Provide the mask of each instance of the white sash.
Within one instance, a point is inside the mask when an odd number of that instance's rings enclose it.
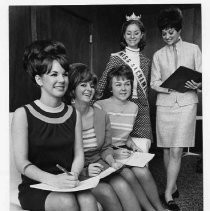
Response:
[[[138,66],[134,63],[132,61],[129,57],[124,51],[120,51],[120,52],[113,54],[117,56],[122,60],[128,65],[130,66],[130,67],[133,71],[134,75],[138,82],[147,100],[147,93],[146,95],[147,89],[147,82],[144,74],[140,67],[141,66]]]

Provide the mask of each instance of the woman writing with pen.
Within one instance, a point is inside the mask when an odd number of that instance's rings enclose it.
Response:
[[[68,79],[69,63],[66,54],[66,50],[62,43],[54,41],[46,41],[36,41],[26,48],[24,54],[24,70],[28,72],[32,79],[41,89],[41,97],[33,102],[17,109],[14,114],[12,125],[12,133],[13,143],[16,165],[22,176],[22,182],[19,186],[19,200],[22,208],[27,210],[52,211],[66,210],[70,211],[97,211],[97,205],[94,196],[88,191],[83,191],[75,193],[54,192],[31,188],[30,185],[41,182],[59,188],[69,188],[77,186],[78,182],[78,176],[83,169],[84,161],[84,157],[81,134],[81,119],[80,115],[74,108],[63,103],[62,99],[68,87]],[[57,164],[66,169],[71,174],[65,174],[56,166]]]
[[[114,150],[114,154],[116,158],[125,158],[130,156],[131,151],[142,151],[135,143],[130,136],[138,111],[138,107],[135,103],[128,100],[128,99],[132,92],[132,86],[134,78],[132,70],[128,65],[120,65],[120,66],[112,68],[109,72],[107,76],[107,87],[105,88],[109,94],[108,98],[104,100],[97,101],[94,106],[106,111],[110,118],[111,126],[112,139],[112,143]],[[147,211],[163,211],[164,209],[160,201],[156,185],[151,173],[147,167],[139,168],[141,167],[133,167],[129,168],[125,168],[119,173],[130,185],[135,193],[138,200],[143,209]]]
[[[121,177],[118,172],[122,166],[122,164],[116,162],[113,156],[113,150],[111,146],[112,141],[110,123],[108,115],[103,111],[90,105],[91,101],[95,95],[95,89],[97,85],[97,79],[95,75],[93,75],[85,64],[75,63],[70,66],[69,83],[69,87],[68,96],[70,96],[69,103],[71,102],[81,114],[82,120],[82,133],[85,158],[85,167],[82,173],[82,177],[91,177],[96,176],[109,167],[112,167],[119,170],[102,179],[96,187],[92,191],[97,200],[102,206],[104,211],[140,211],[141,209],[135,195],[126,180]]]

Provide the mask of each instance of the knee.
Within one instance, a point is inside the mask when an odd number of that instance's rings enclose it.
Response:
[[[82,193],[78,194],[78,201],[83,205],[87,206],[91,205],[91,206],[95,204],[96,206],[96,201],[94,196],[93,195],[90,191],[83,191],[85,192],[80,192]]]
[[[151,176],[151,174],[148,168],[149,167],[143,167],[141,168],[137,167],[133,167],[133,169],[132,169],[134,172],[137,178],[145,179],[149,179]]]
[[[100,191],[100,195],[103,195],[101,196],[112,198],[114,191],[111,185],[107,183],[103,184],[100,188],[99,193]]]
[[[59,210],[66,210],[79,211],[79,208],[75,197],[71,197],[71,196],[66,194],[64,195],[60,195],[58,199],[58,205],[59,205],[61,209]]]
[[[128,190],[129,186],[129,185],[126,181],[126,180],[119,176],[119,177],[114,178],[111,182],[112,186],[116,189],[118,190],[116,191],[125,192],[123,191]]]
[[[170,159],[176,160],[177,161],[181,159],[183,149],[182,151],[181,147],[179,150],[179,148],[177,149],[171,149],[170,155]]]
[[[125,168],[124,168],[121,173],[121,174],[123,177],[124,178],[128,181],[132,181],[136,179],[134,174],[131,169]]]

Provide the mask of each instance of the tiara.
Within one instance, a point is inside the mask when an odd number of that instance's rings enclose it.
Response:
[[[141,18],[141,14],[140,16],[136,16],[134,12],[133,13],[131,16],[127,16],[126,14],[126,21],[134,20],[138,20],[138,22]]]

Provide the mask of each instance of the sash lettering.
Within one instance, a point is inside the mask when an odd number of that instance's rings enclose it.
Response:
[[[141,88],[142,89],[145,96],[147,99],[146,91],[147,93],[147,82],[143,72],[142,72],[141,68],[134,63],[133,63],[129,57],[130,56],[127,56],[125,52],[122,51],[115,54],[116,55],[128,65],[130,66],[133,71],[134,75],[138,82]]]

